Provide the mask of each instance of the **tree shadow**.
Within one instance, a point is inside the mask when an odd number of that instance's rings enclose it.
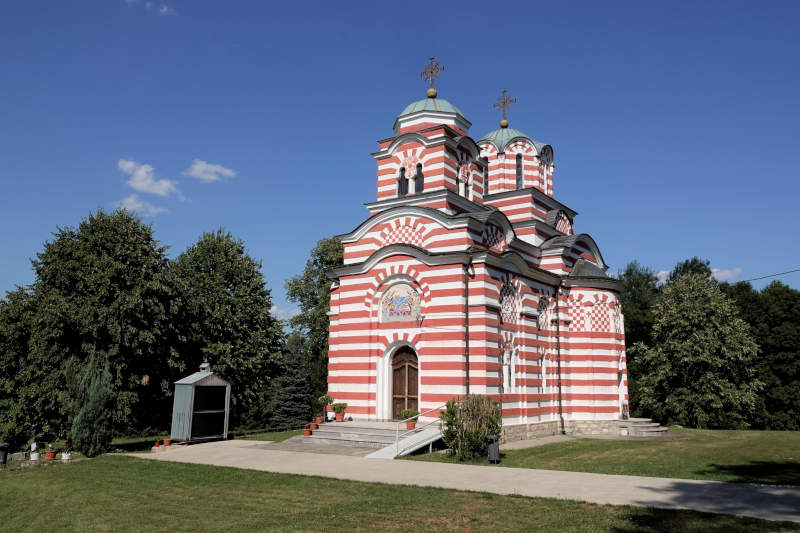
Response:
[[[707,531],[711,532],[736,530],[759,531],[773,531],[777,528],[794,531],[800,530],[800,487],[759,484],[688,480],[671,480],[665,483],[650,483],[629,487],[634,494],[632,504],[643,507],[633,509],[627,518],[631,526],[620,527],[615,531]],[[664,511],[680,509],[695,511],[678,515]],[[753,519],[780,521],[766,524]]]
[[[752,461],[745,464],[711,464],[707,469],[695,472],[699,474],[708,475],[721,475],[731,478],[730,481],[738,483],[759,483],[781,485],[800,485],[800,462],[792,461]]]

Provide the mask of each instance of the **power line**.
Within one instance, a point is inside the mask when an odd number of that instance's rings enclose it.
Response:
[[[742,282],[747,282],[759,280],[783,275],[796,272],[800,272],[800,268],[799,268],[797,269],[796,269],[784,272],[758,277],[746,280],[742,280]]]

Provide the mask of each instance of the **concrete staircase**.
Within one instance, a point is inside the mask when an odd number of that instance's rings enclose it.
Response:
[[[356,447],[381,449],[395,444],[396,430],[394,424],[369,423],[347,422],[329,422],[320,425],[318,429],[314,430],[311,436],[302,438],[304,442],[318,444],[331,444]],[[400,432],[406,432],[405,427]]]
[[[620,420],[619,425],[620,431],[620,435],[634,437],[658,437],[664,435],[668,429],[654,422],[649,418],[630,418],[626,420]]]

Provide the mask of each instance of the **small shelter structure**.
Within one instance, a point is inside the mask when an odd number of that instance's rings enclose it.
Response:
[[[226,439],[228,431],[230,396],[230,384],[212,372],[208,362],[201,364],[199,371],[176,382],[175,386],[171,430],[171,439],[176,442]]]

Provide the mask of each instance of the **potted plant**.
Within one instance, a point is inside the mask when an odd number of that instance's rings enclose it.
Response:
[[[318,429],[319,426],[318,425],[316,422],[311,422],[309,423],[309,427],[311,430],[315,430]]]
[[[48,444],[47,448],[45,450],[45,457],[46,461],[51,461],[55,460],[57,451],[54,449],[52,444]]]
[[[166,446],[170,446],[171,444],[171,438],[165,438],[163,441],[163,445]]]
[[[417,421],[416,417],[420,414],[417,410],[411,409],[406,409],[401,411],[401,415],[402,419],[412,419],[410,420],[406,420],[406,426],[407,430],[411,430],[415,428]]]
[[[303,435],[306,436],[311,436],[312,432],[313,431],[309,428],[304,428],[303,431]]]
[[[65,444],[62,450],[61,457],[62,462],[67,462],[72,460],[72,453],[71,448],[67,445]]]
[[[335,413],[335,418],[337,422],[341,422],[344,420],[344,416],[346,409],[348,405],[347,403],[335,403],[330,405]]]
[[[321,405],[323,418],[327,418],[328,406],[333,403],[333,399],[329,394],[325,394],[320,396],[318,400]]]

